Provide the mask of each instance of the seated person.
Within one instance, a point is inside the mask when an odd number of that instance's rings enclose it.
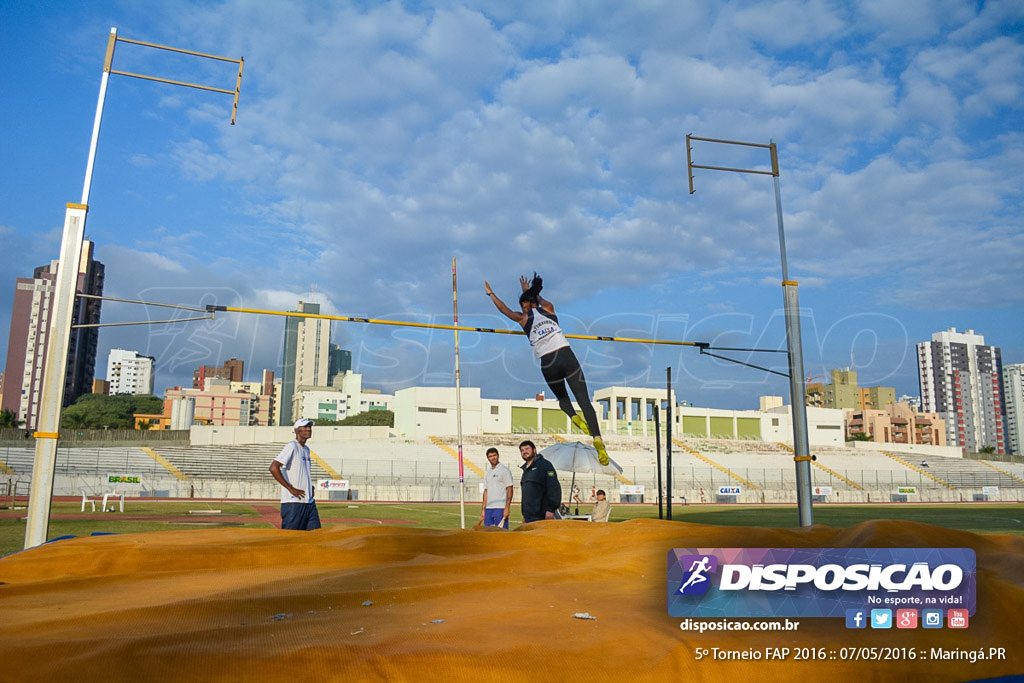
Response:
[[[926,460],[922,460],[920,466],[920,467],[925,468],[929,467],[929,466]]]
[[[611,509],[610,501],[608,501],[604,490],[597,490],[596,494],[596,500],[591,515],[591,521],[596,522],[608,522]]]

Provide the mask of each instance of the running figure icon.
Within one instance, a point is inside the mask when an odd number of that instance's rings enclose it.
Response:
[[[698,561],[694,561],[688,570],[690,574],[686,581],[679,587],[679,593],[684,593],[688,587],[707,581],[709,579],[704,574],[710,570],[709,563],[710,557],[704,556]]]

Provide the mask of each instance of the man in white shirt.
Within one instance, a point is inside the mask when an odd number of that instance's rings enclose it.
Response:
[[[513,493],[513,478],[511,472],[505,465],[500,463],[498,450],[492,447],[487,450],[486,457],[491,466],[485,473],[485,485],[482,504],[481,521],[485,527],[496,526],[509,529],[508,520]]]
[[[322,528],[313,496],[310,449],[304,444],[311,437],[313,421],[303,417],[294,423],[295,440],[288,443],[272,463],[269,469],[273,477],[282,486],[281,503],[282,529],[297,530],[313,530]]]

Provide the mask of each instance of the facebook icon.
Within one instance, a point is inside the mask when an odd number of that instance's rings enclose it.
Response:
[[[866,610],[860,609],[846,609],[846,628],[866,628]]]

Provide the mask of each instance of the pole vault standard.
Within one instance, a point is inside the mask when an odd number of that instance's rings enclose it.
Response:
[[[766,175],[771,175],[773,179],[780,247],[789,369],[789,375],[793,426],[799,525],[808,526],[813,525],[812,514],[811,477],[810,464],[815,458],[809,454],[809,444],[804,376],[797,282],[789,279],[781,202],[777,148],[774,142],[764,144],[697,137],[688,134],[686,138],[689,185],[690,193],[694,194],[693,169],[702,169]],[[770,153],[771,171],[701,165],[692,163],[691,140],[720,144],[735,145],[768,149]]]
[[[455,379],[458,444],[458,465],[460,500],[460,520],[461,528],[465,530],[465,491],[462,422],[460,376],[458,327],[456,260],[453,256],[452,264],[454,328]]]
[[[80,203],[67,203],[51,319],[45,356],[37,428],[34,434],[36,443],[26,522],[25,549],[41,545],[47,541],[61,412],[77,285],[93,171],[109,76],[115,74],[235,95],[231,121],[234,125],[242,74],[243,61],[117,37],[116,28],[111,28],[108,39],[82,194]],[[206,58],[237,63],[239,67],[236,88],[229,90],[117,71],[112,68],[115,46],[119,41]]]

